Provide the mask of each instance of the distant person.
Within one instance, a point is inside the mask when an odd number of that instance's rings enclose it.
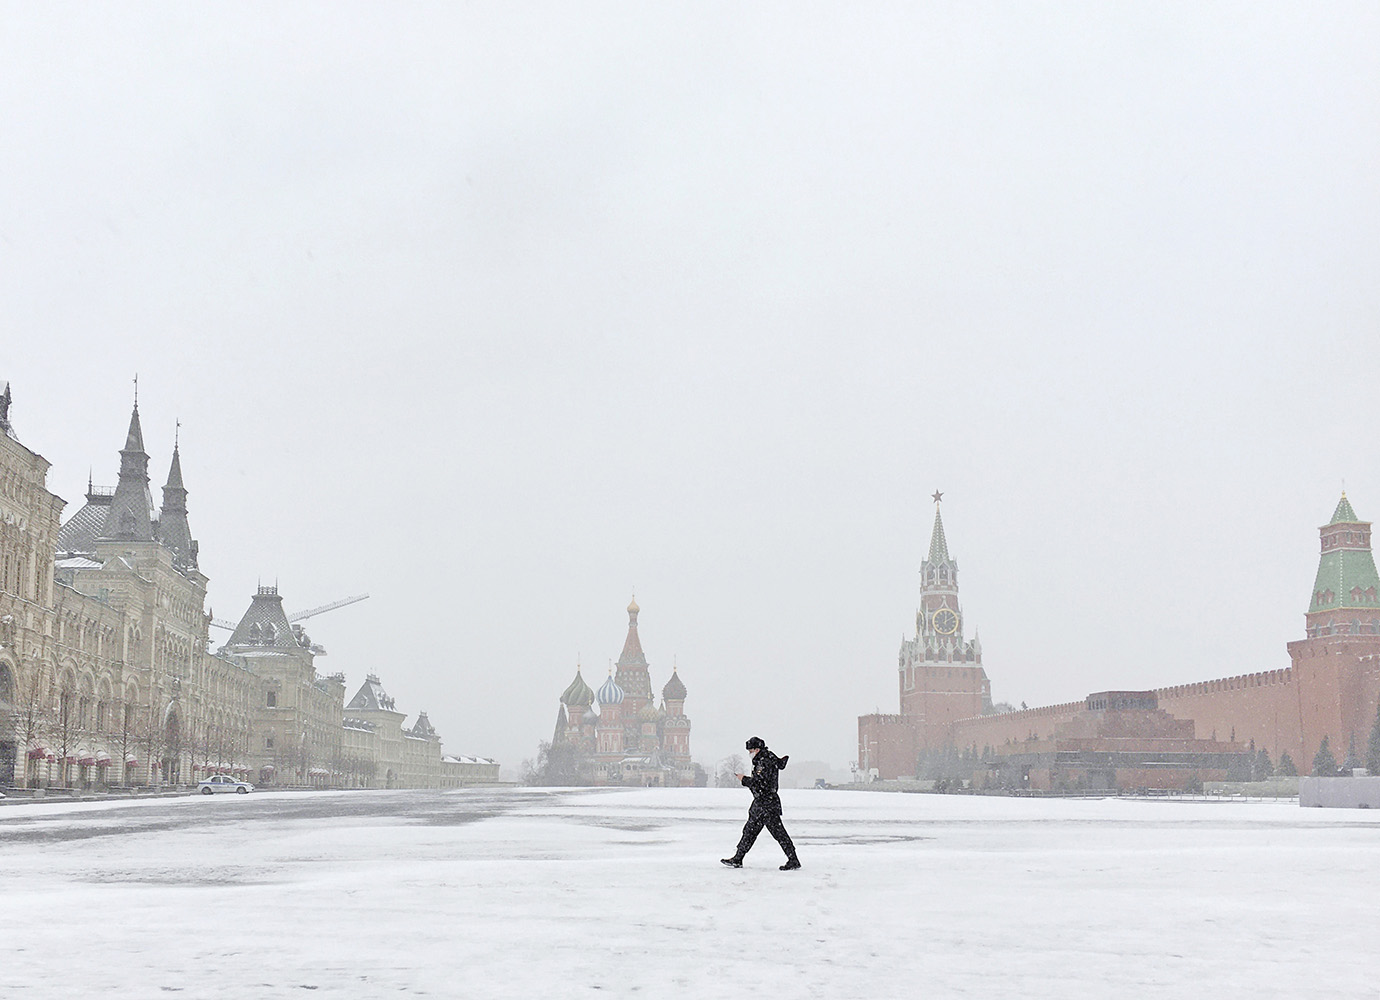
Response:
[[[752,775],[735,774],[741,784],[751,789],[753,800],[736,852],[732,857],[721,859],[721,863],[732,868],[741,868],[744,858],[765,826],[786,854],[787,860],[779,869],[785,871],[801,868],[794,845],[782,822],[782,806],[778,791],[778,773],[786,767],[790,756],[776,757],[760,737],[753,737],[746,741],[745,747],[753,758]]]

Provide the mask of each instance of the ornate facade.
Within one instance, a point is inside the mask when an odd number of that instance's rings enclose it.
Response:
[[[628,607],[629,623],[622,654],[597,692],[590,690],[579,670],[561,697],[553,743],[573,747],[582,761],[582,776],[596,785],[622,784],[668,786],[690,786],[696,783],[696,771],[690,756],[690,719],[683,713],[687,691],[675,668],[663,690],[661,704],[658,708],[651,682],[649,665],[642,648],[637,626],[640,609],[634,599]]]
[[[313,660],[326,652],[285,615],[276,587],[261,587],[227,643],[212,652],[205,601],[208,580],[199,567],[199,545],[191,534],[179,446],[174,446],[160,506],[154,504],[137,398],[128,424],[115,488],[88,487],[84,505],[62,525],[59,521],[65,502],[45,488],[49,462],[21,443],[11,420],[11,390],[0,381],[0,785],[91,788],[186,784],[208,771],[233,772],[263,784],[370,785],[379,761],[358,756],[381,748],[379,734],[345,720],[343,674],[318,676]],[[423,716],[408,734],[408,754],[398,746],[400,786],[441,787],[443,770],[440,740]],[[483,758],[467,758],[471,763],[451,769],[456,780],[497,780],[497,765]]]

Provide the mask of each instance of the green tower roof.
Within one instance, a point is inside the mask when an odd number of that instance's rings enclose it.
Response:
[[[1329,524],[1346,523],[1359,523],[1359,520],[1354,511],[1344,491]]]
[[[1321,555],[1309,612],[1365,610],[1373,613],[1380,612],[1380,579],[1369,543],[1369,531],[1343,529],[1328,531],[1335,524],[1363,525],[1343,492],[1332,519],[1322,530],[1324,549]]]

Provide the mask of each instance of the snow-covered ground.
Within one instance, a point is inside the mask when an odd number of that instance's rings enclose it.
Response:
[[[748,798],[739,790],[505,790],[453,792],[280,793],[119,803],[8,805],[0,809],[0,997],[153,997],[175,990],[192,997],[562,997],[843,998],[1375,997],[1380,994],[1380,812],[1300,809],[1294,802],[1213,803],[1117,800],[1032,800],[800,790],[785,792],[786,818],[806,868],[783,874],[780,851],[765,832],[742,871],[719,866],[736,842]]]

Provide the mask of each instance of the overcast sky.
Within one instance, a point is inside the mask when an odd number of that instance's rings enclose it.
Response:
[[[12,381],[19,437],[54,463],[49,485],[77,510],[90,466],[98,485],[114,485],[136,371],[156,498],[179,419],[191,518],[217,617],[239,618],[257,582],[278,580],[290,610],[367,590],[372,600],[307,623],[353,691],[372,670],[407,713],[427,709],[451,752],[487,754],[516,767],[549,733],[578,656],[596,687],[622,646],[633,589],[656,689],[679,662],[696,758],[711,764],[757,733],[782,752],[844,765],[856,756],[856,715],[897,709],[896,654],[913,620],[938,488],[969,630],[979,629],[995,698],[1033,704],[1287,666],[1286,641],[1301,637],[1323,524],[1345,486],[1360,516],[1380,519],[1376,346],[1380,312],[1380,8],[1373,4],[292,4],[63,6],[0,4],[0,377]]]

